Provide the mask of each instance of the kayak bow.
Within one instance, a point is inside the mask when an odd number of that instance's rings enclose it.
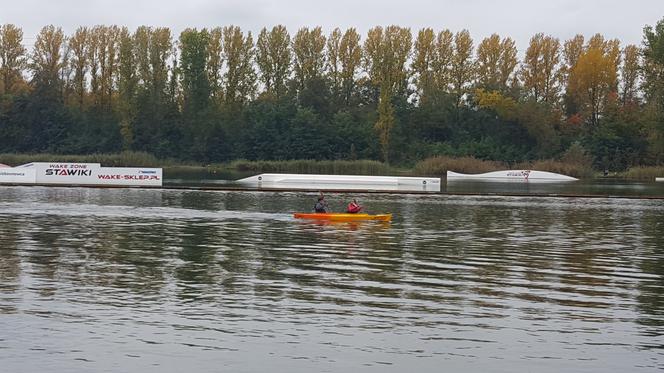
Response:
[[[294,213],[294,218],[303,219],[327,220],[330,221],[360,221],[364,220],[385,221],[391,221],[392,214],[379,214],[375,215],[355,213],[356,214],[346,213]]]

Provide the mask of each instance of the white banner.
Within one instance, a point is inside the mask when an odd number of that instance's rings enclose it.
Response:
[[[162,186],[162,168],[125,168],[103,167],[98,169],[96,176],[97,184],[108,185]]]
[[[92,185],[137,186],[162,186],[163,181],[161,168],[135,168],[101,167],[99,163],[82,163],[32,162],[10,170],[33,171],[35,177],[33,183],[42,184]]]
[[[10,183],[33,184],[36,182],[35,169],[4,168],[0,168],[0,183]]]

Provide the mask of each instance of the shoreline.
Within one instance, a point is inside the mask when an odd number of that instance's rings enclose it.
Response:
[[[442,191],[438,192],[426,191],[395,191],[375,190],[369,189],[365,190],[347,189],[326,189],[325,194],[377,194],[402,195],[469,196],[502,197],[528,197],[569,198],[607,199],[654,200],[664,200],[664,195],[646,195],[584,194],[542,193],[520,193],[498,192],[481,193],[477,192],[452,192]],[[321,189],[260,188],[248,188],[228,186],[213,186],[207,185],[201,186],[179,185],[147,186],[133,186],[133,187],[110,185],[86,185],[64,184],[18,184],[6,183],[0,185],[0,187],[6,186],[11,187],[43,187],[111,189],[158,190],[212,191],[229,192],[258,192],[319,193]]]
[[[234,174],[247,175],[265,173],[288,173],[311,174],[390,176],[438,177],[445,181],[447,171],[471,174],[514,169],[524,169],[553,172],[585,180],[655,181],[659,177],[664,177],[664,166],[635,166],[623,171],[613,171],[606,175],[601,170],[594,170],[581,175],[532,163],[498,167],[493,162],[466,157],[446,158],[444,162],[432,168],[420,167],[426,160],[410,165],[391,165],[373,160],[294,160],[272,161],[266,160],[250,161],[239,159],[222,163],[201,164],[191,163],[169,159],[159,159],[147,153],[137,152],[123,152],[119,153],[82,155],[42,154],[0,154],[0,162],[14,167],[27,163],[49,161],[56,158],[59,163],[99,163],[106,167],[155,167],[162,168],[165,174],[203,174],[212,176],[218,174]],[[574,164],[558,164],[573,167],[579,166]]]

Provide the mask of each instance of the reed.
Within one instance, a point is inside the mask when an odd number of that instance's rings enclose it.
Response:
[[[326,161],[308,160],[265,161],[257,161],[237,160],[226,164],[212,166],[214,167],[230,169],[242,172],[271,173],[291,173],[314,174],[344,174],[367,175],[384,175],[398,173],[398,170],[378,161],[366,160],[347,161],[339,160]]]
[[[622,174],[623,177],[629,179],[648,180],[652,181],[657,177],[664,177],[664,166],[639,166],[630,168]]]
[[[480,160],[473,157],[467,157],[453,158],[445,156],[435,156],[421,161],[416,164],[413,171],[414,175],[427,176],[432,176],[436,177],[445,176],[448,170],[461,173],[473,174],[494,171],[507,168],[500,162]]]
[[[143,152],[137,152],[125,151],[127,152],[116,153],[81,155],[69,155],[44,153],[36,154],[24,154],[10,153],[0,154],[0,162],[12,166],[17,166],[23,164],[34,162],[55,162],[90,163],[99,163],[103,166],[114,167],[161,167],[167,165],[173,165],[172,161],[158,159],[149,153]]]
[[[553,160],[537,160],[537,161],[517,163],[513,168],[516,169],[525,169],[541,171],[547,171],[574,177],[577,178],[591,178],[593,175],[593,169],[587,165],[574,163],[571,163]]]

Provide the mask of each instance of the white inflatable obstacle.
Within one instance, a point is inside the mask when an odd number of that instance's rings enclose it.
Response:
[[[513,181],[517,182],[538,181],[549,182],[576,181],[576,178],[565,175],[550,172],[529,170],[505,170],[503,171],[497,171],[479,174],[465,174],[447,171],[447,179],[452,181],[457,180],[474,180],[497,181]]]

